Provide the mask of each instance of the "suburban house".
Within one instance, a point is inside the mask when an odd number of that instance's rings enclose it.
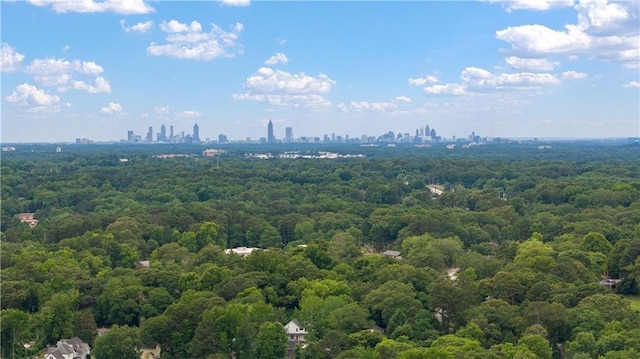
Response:
[[[296,345],[305,341],[305,335],[309,333],[304,329],[296,319],[294,319],[287,323],[284,327],[287,333],[288,337],[287,359],[291,359],[295,358],[295,349]]]
[[[260,250],[262,248],[248,247],[238,247],[230,249],[226,249],[223,251],[227,254],[234,253],[242,257],[245,257],[252,253],[252,252],[256,250]]]
[[[401,254],[399,251],[387,250],[381,253],[384,255],[396,259],[402,259]]]
[[[159,359],[161,356],[161,347],[159,344],[155,344],[155,346],[151,345],[145,345],[139,348],[140,353],[141,355],[141,359]]]
[[[28,224],[30,228],[34,228],[38,223],[38,220],[34,218],[35,213],[19,213],[15,215],[22,223],[26,223]]]
[[[57,342],[55,347],[50,347],[46,349],[46,353],[43,359],[86,359],[90,352],[90,348],[88,344],[83,342],[80,338],[76,337],[69,339],[62,339]]]

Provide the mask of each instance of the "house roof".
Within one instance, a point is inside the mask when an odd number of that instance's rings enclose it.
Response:
[[[74,347],[78,347],[86,345],[88,345],[78,337],[76,336],[77,337],[72,337],[74,338],[63,340],[65,341],[69,344],[73,345]]]
[[[381,253],[384,255],[391,256],[393,257],[397,257],[400,256],[401,253],[399,251],[387,250]]]
[[[55,359],[65,359],[63,355],[57,350],[53,350],[55,351],[49,352],[45,355],[45,358],[49,358],[53,357]]]
[[[293,319],[285,325],[285,329],[287,329],[287,334],[298,334],[303,335],[308,333],[297,320],[298,319]],[[298,328],[300,330],[297,330],[290,327],[294,326]]]

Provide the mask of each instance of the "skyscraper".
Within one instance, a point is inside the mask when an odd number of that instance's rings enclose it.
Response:
[[[268,125],[268,131],[267,142],[270,143],[274,143],[275,141],[274,133],[273,128],[273,124],[271,120],[269,120]]]
[[[166,126],[163,124],[161,127],[160,133],[157,139],[157,141],[162,142],[166,142],[167,139],[166,134]]]
[[[127,141],[129,142],[133,142],[135,141],[134,132],[133,130],[129,130],[127,133]]]
[[[285,141],[288,143],[292,143],[293,141],[293,136],[292,127],[286,127],[285,130]]]
[[[170,135],[169,139],[172,140],[174,136],[174,126],[172,125],[170,125]]]
[[[199,127],[197,123],[195,123],[193,129],[193,142],[199,143],[200,142],[199,131]]]
[[[153,142],[153,127],[151,126],[149,126],[148,131],[146,138],[145,137],[146,142]]]

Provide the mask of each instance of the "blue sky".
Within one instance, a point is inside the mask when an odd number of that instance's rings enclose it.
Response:
[[[637,3],[625,2],[556,0],[480,1],[472,2],[254,1],[244,0],[179,2],[134,0],[74,1],[31,0],[1,3],[2,75],[2,142],[62,142],[82,138],[100,141],[124,139],[128,129],[144,136],[149,125],[157,132],[162,124],[190,134],[194,123],[199,123],[201,138],[215,139],[222,133],[232,140],[266,137],[266,121],[273,119],[276,138],[284,137],[285,127],[293,127],[294,136],[361,135],[377,136],[388,131],[414,134],[416,129],[428,125],[445,138],[466,137],[473,131],[482,136],[592,138],[640,136],[640,21]]]

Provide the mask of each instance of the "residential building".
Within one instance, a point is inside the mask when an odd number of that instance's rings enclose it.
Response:
[[[293,319],[284,326],[288,336],[288,340],[287,359],[291,359],[295,358],[295,348],[297,345],[306,342],[305,335],[309,333],[301,326],[297,319]]]
[[[223,251],[227,254],[234,253],[242,257],[245,257],[249,255],[254,251],[256,250],[260,250],[260,248],[250,247],[236,247],[238,248],[226,249]]]
[[[158,343],[154,345],[145,345],[139,348],[140,354],[141,359],[159,359],[161,356],[161,347]]]
[[[402,259],[401,254],[400,252],[392,250],[387,250],[381,253],[384,255],[396,259]]]
[[[76,337],[69,339],[62,339],[57,342],[55,347],[51,347],[47,348],[46,353],[43,359],[86,359],[90,352],[90,348],[88,344],[83,342],[80,338]]]
[[[27,223],[31,229],[38,225],[38,220],[34,218],[35,213],[19,213],[15,215],[22,223]]]

